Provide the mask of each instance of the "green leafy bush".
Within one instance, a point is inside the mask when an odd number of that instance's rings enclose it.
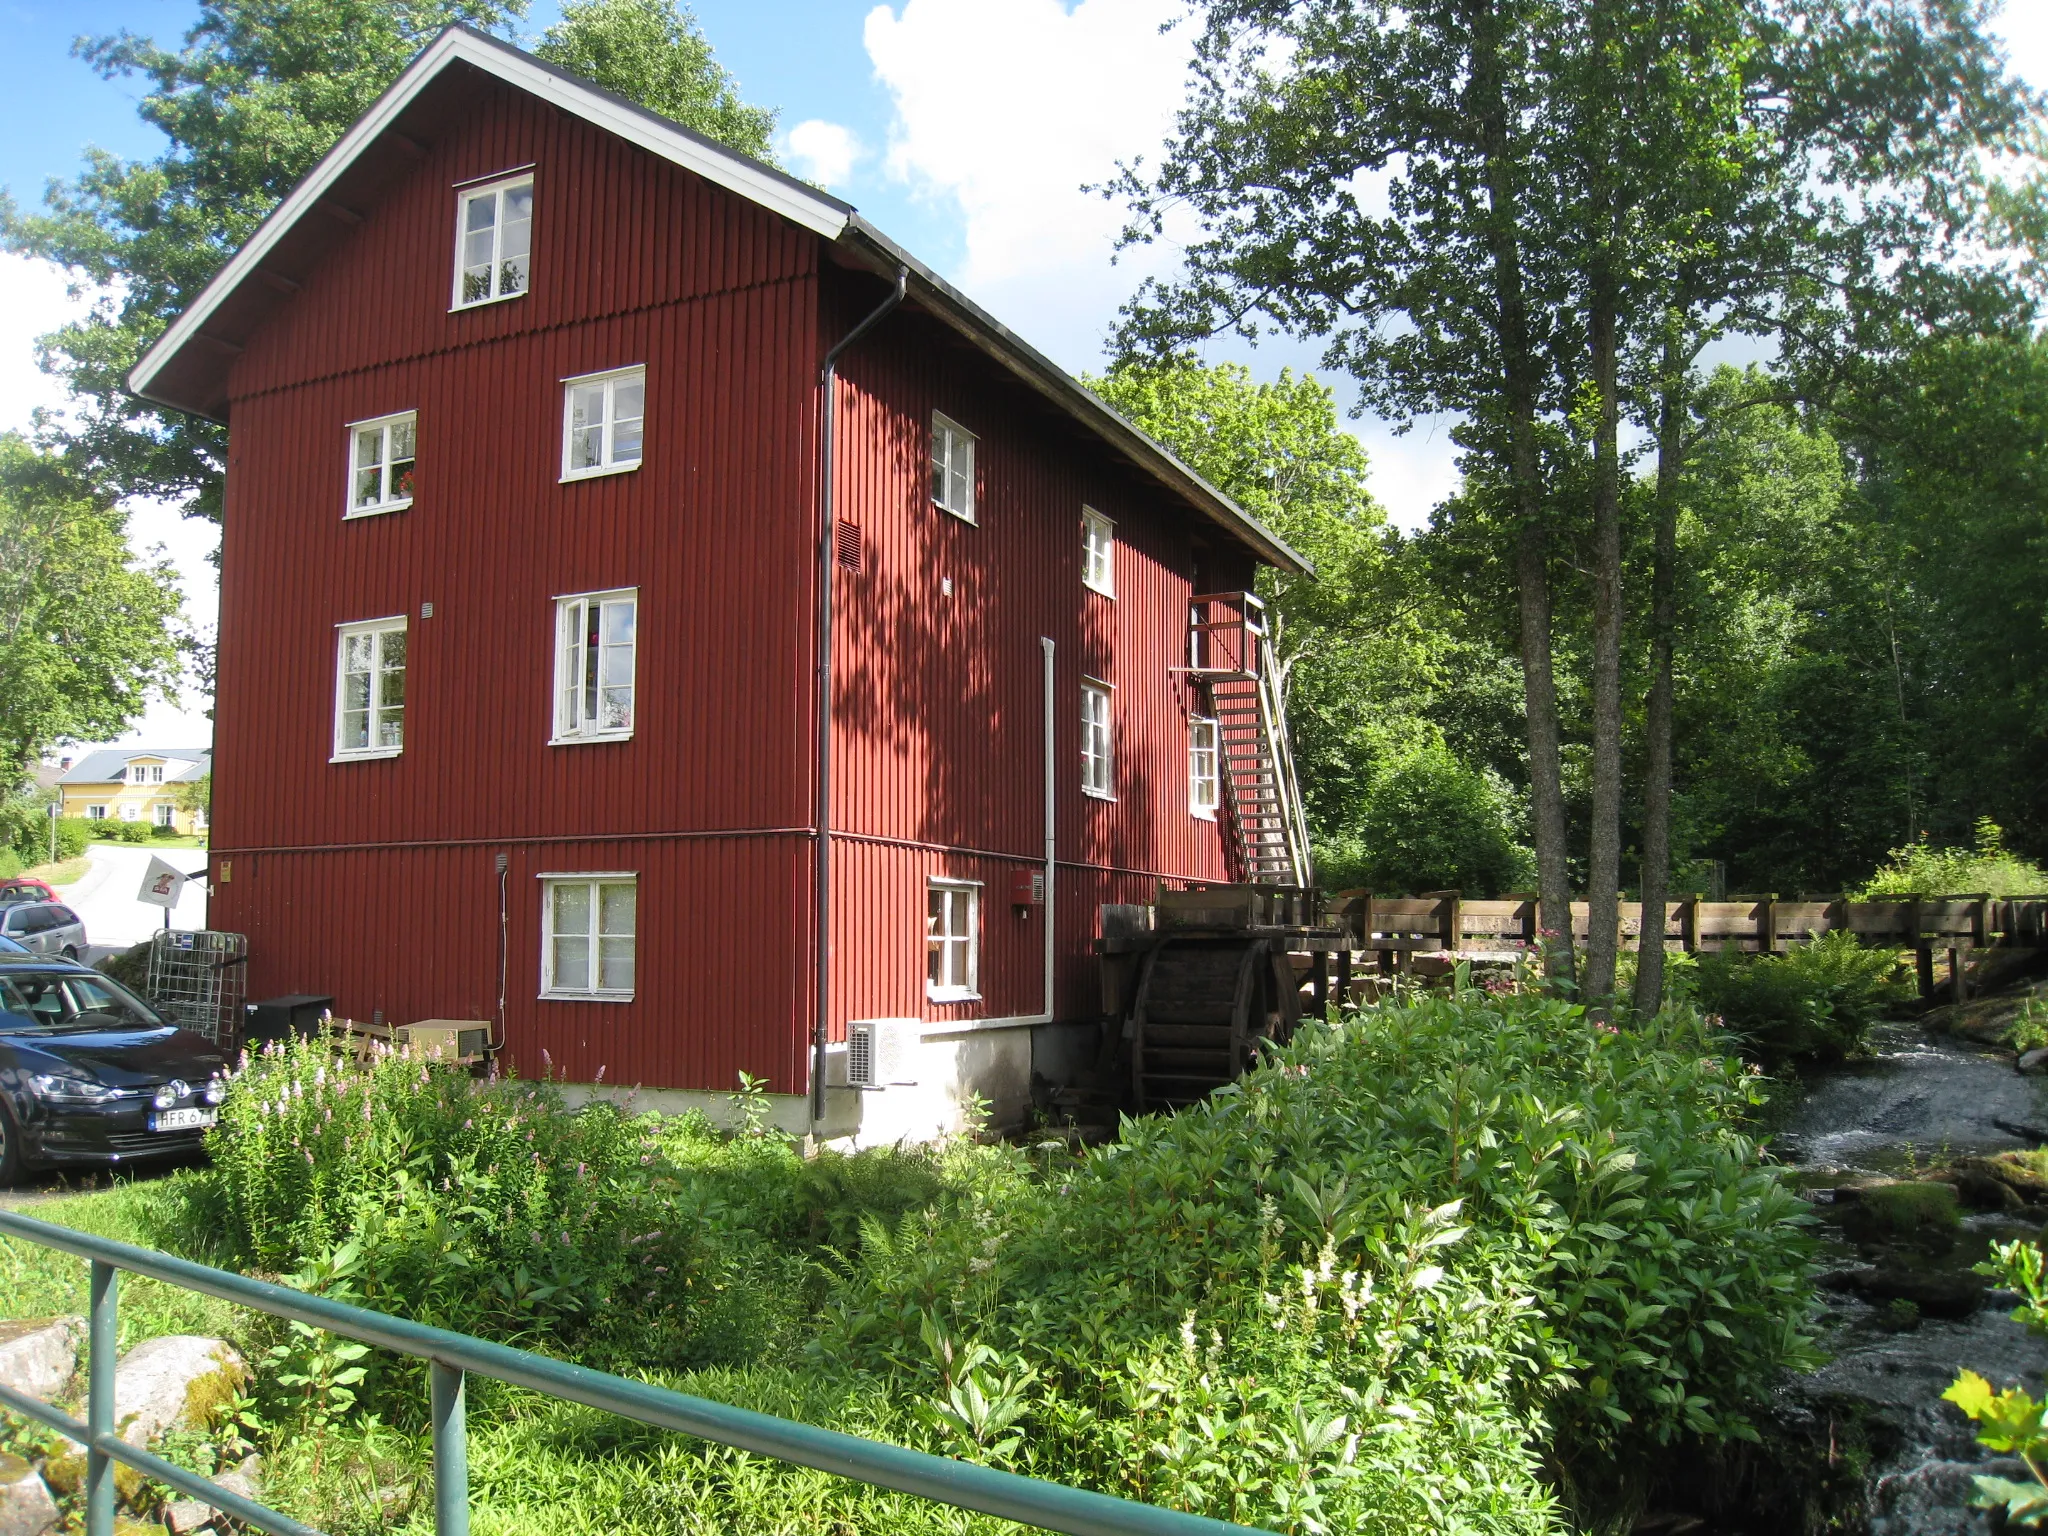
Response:
[[[148,842],[152,834],[151,824],[139,820],[131,821],[124,820],[115,824],[111,837],[125,844],[138,845]]]
[[[1717,1016],[1756,1053],[1770,1060],[1839,1059],[1865,1049],[1870,1028],[1888,1008],[1912,995],[1896,951],[1863,947],[1852,932],[1836,931],[1777,955],[1762,956],[1726,951],[1699,956],[1695,986],[1699,1007]]]
[[[41,865],[49,860],[51,836],[46,797],[27,792],[0,798],[0,852],[9,852],[20,862],[16,869]],[[59,860],[77,858],[83,852],[86,841],[86,824],[82,818],[63,818],[58,821],[57,847]]]
[[[2019,1386],[2000,1393],[1976,1372],[1962,1370],[1943,1396],[1977,1424],[1977,1441],[1993,1453],[2018,1457],[2032,1480],[2023,1482],[1996,1476],[1975,1475],[1974,1506],[1998,1511],[2005,1525],[2015,1529],[2048,1529],[2048,1417],[2048,1399],[2037,1400]],[[2020,1295],[2022,1303],[2010,1315],[2037,1336],[2048,1336],[2048,1261],[2040,1244],[2011,1242],[1994,1245],[1989,1259],[1974,1268]]]
[[[1497,774],[1466,765],[1441,743],[1428,743],[1400,752],[1380,764],[1366,781],[1351,828],[1323,840],[1317,848],[1319,883],[1329,890],[1360,886],[1386,894],[1455,889],[1480,898],[1528,885],[1534,878],[1533,857],[1520,841],[1521,809],[1513,792]]]
[[[0,880],[11,878],[21,873],[24,866],[23,861],[10,848],[0,848]]]
[[[1574,1491],[1630,1458],[1688,1436],[1755,1436],[1749,1417],[1784,1367],[1809,1364],[1806,1217],[1741,1127],[1762,1091],[1692,1017],[1656,1019],[1641,1035],[1613,1032],[1560,1000],[1462,990],[1309,1026],[1271,1062],[1199,1106],[1124,1125],[1121,1141],[1041,1179],[1017,1177],[982,1187],[960,1219],[874,1223],[829,1303],[820,1359],[924,1404],[922,1419],[938,1449],[1229,1519],[1356,1532],[1547,1529],[1552,1515],[1537,1456]]]
[[[1932,896],[1985,894],[2000,898],[2048,893],[2048,871],[2004,848],[2002,828],[1989,818],[1978,818],[1974,830],[1974,845],[1969,848],[1943,848],[1921,843],[1896,848],[1862,888],[1850,893],[1851,900],[1913,895]]]

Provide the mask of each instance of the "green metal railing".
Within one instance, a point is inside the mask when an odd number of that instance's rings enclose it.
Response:
[[[472,1372],[719,1444],[1071,1536],[1224,1536],[1247,1528],[911,1450],[687,1395],[458,1333],[431,1327],[1,1210],[0,1232],[91,1261],[87,1421],[83,1423],[35,1398],[0,1385],[0,1406],[46,1425],[86,1448],[86,1536],[112,1536],[116,1498],[113,1472],[116,1461],[276,1536],[322,1536],[314,1529],[129,1444],[115,1432],[118,1273],[125,1270],[429,1362],[437,1536],[467,1536],[469,1515],[464,1382]]]

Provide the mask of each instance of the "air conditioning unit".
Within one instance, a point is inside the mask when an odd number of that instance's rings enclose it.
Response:
[[[873,1090],[916,1083],[916,1058],[922,1042],[922,1020],[894,1018],[850,1021],[848,1025],[847,1060],[847,1084],[855,1089]]]
[[[484,1059],[490,1041],[491,1027],[489,1021],[430,1019],[400,1028],[397,1033],[400,1043],[419,1047],[427,1057],[459,1064],[477,1063]]]

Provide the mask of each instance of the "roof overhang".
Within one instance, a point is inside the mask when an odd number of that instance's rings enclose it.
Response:
[[[1278,568],[1307,574],[1309,563],[1228,497],[1042,354],[860,217],[851,205],[488,35],[456,25],[438,35],[280,204],[134,367],[128,382],[133,393],[157,405],[224,422],[229,371],[251,335],[290,297],[331,248],[338,225],[352,226],[494,82],[509,83],[830,240],[847,263],[892,277],[899,266],[909,270],[912,300],[1100,438],[1123,457]]]

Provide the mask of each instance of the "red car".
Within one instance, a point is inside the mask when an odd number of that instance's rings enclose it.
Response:
[[[21,902],[57,901],[57,894],[52,886],[42,880],[30,877],[15,877],[0,883],[0,906]]]

